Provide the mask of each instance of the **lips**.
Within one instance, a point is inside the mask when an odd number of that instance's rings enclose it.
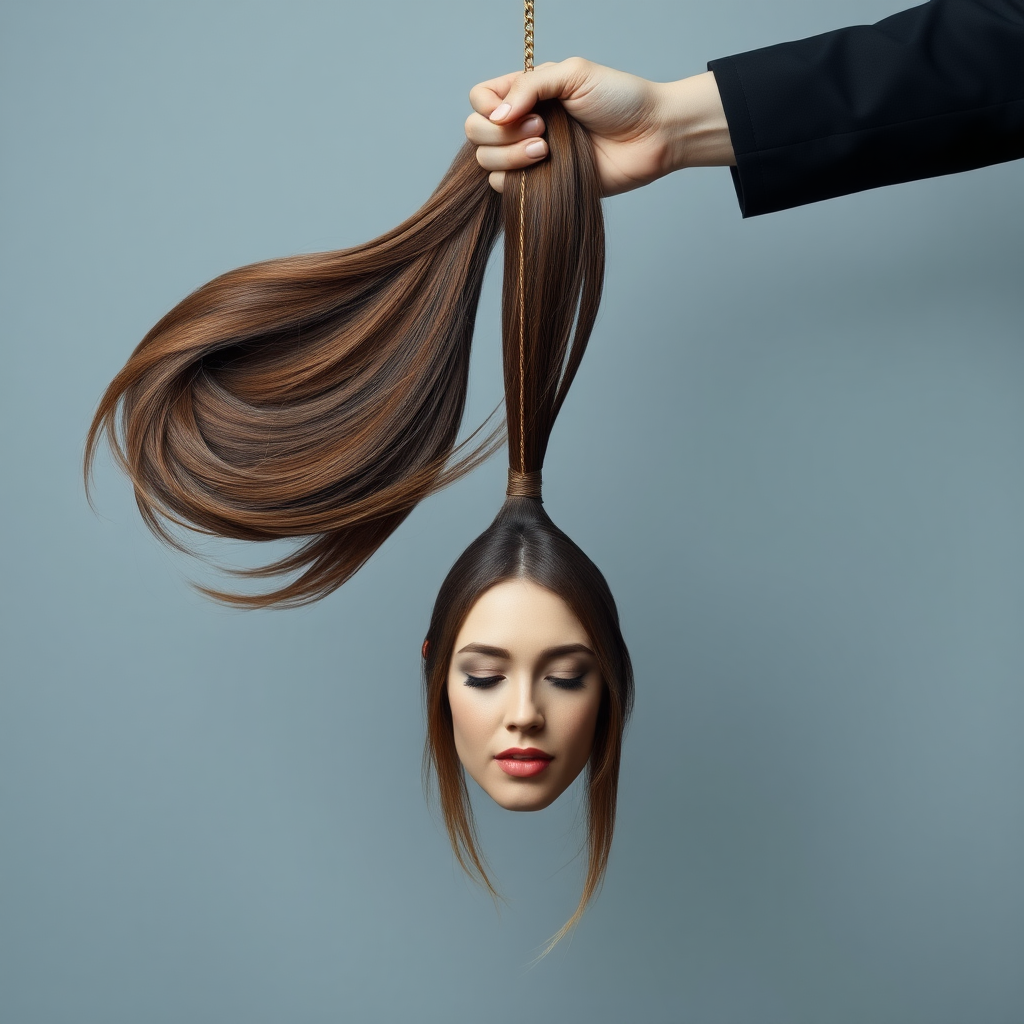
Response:
[[[508,775],[522,778],[536,776],[545,770],[553,759],[552,755],[536,748],[509,748],[494,757],[501,769]]]

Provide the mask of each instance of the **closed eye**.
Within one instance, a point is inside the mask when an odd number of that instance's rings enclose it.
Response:
[[[571,678],[555,677],[547,677],[552,684],[561,689],[568,690],[578,690],[584,687],[586,672],[584,672],[579,675]]]
[[[467,674],[465,685],[478,688],[486,688],[494,686],[505,677],[498,675],[486,677],[478,677]]]

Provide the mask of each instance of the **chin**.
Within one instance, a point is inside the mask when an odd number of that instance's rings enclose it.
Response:
[[[557,793],[553,796],[546,794],[542,796],[511,796],[489,797],[500,807],[504,807],[506,811],[543,811],[545,807],[549,807],[562,795]]]
[[[561,794],[562,790],[552,791],[546,788],[542,790],[533,788],[523,785],[513,784],[512,787],[501,786],[487,791],[489,796],[502,808],[510,811],[525,812],[543,810],[552,804]]]

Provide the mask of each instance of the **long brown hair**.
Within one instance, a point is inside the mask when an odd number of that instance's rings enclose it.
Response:
[[[464,771],[455,749],[452,714],[447,691],[449,667],[457,634],[477,599],[493,586],[510,579],[528,579],[562,598],[580,621],[592,643],[603,686],[592,752],[586,770],[587,869],[577,910],[548,944],[547,951],[575,925],[599,890],[606,870],[613,836],[622,736],[633,703],[633,673],[610,589],[595,563],[550,520],[540,501],[540,472],[553,425],[583,356],[599,307],[604,267],[603,219],[590,142],[582,128],[555,103],[543,107],[550,145],[551,160],[529,171],[506,174],[504,195],[505,237],[505,272],[503,284],[503,354],[510,471],[509,495],[494,522],[458,559],[442,585],[433,610],[424,647],[424,672],[427,730],[423,767],[436,776],[441,810],[453,851],[463,869],[496,895],[480,853]]]
[[[256,541],[302,537],[296,551],[260,568],[235,570],[238,576],[277,580],[276,589],[253,595],[204,590],[213,597],[242,606],[297,605],[321,599],[351,577],[423,498],[475,467],[501,446],[500,428],[475,444],[479,430],[456,451],[455,444],[465,404],[471,340],[486,262],[500,229],[500,203],[467,142],[427,203],[403,224],[377,239],[352,249],[277,259],[233,270],[200,287],[171,310],[150,330],[104,393],[88,433],[85,463],[86,485],[101,436],[107,436],[117,462],[130,477],[143,520],[163,541],[186,549],[173,525],[222,537]]]

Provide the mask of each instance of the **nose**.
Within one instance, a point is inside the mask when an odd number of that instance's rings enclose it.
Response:
[[[543,727],[545,720],[541,707],[536,703],[532,679],[524,678],[517,681],[515,685],[508,688],[509,702],[506,713],[506,729],[510,732],[533,733]]]

